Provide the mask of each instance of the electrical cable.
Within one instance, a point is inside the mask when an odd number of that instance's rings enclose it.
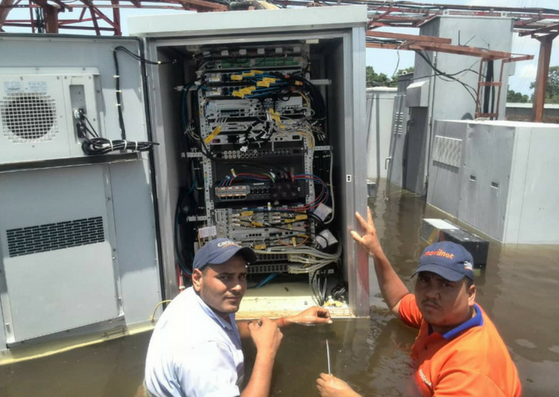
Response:
[[[186,189],[182,189],[177,200],[175,211],[175,219],[174,236],[173,234],[174,242],[175,254],[178,264],[182,271],[188,275],[192,275],[192,269],[187,267],[185,264],[184,256],[182,254],[180,244],[179,245],[180,239],[180,218],[181,206],[185,198],[192,194],[196,186],[195,180],[191,187],[187,193]],[[185,216],[189,214],[187,213]]]
[[[77,121],[77,127],[84,140],[82,143],[82,149],[85,154],[92,155],[101,155],[119,151],[126,151],[139,152],[152,150],[154,145],[160,145],[156,142],[142,141],[112,140],[98,136],[99,135],[81,108],[74,112],[74,117]],[[93,137],[89,138],[88,134]]]
[[[336,211],[334,192],[335,192],[334,188],[333,179],[333,171],[334,155],[332,150],[330,148],[330,170],[329,175],[330,181],[330,191],[333,193],[330,195],[331,199],[331,207],[332,211],[328,220],[323,222],[326,225],[331,224],[335,217],[335,209]]]
[[[169,62],[153,61],[148,60],[132,52],[126,48],[122,46],[118,46],[114,48],[113,54],[113,58],[115,67],[115,76],[114,74],[115,82],[116,104],[118,111],[119,125],[121,132],[121,137],[124,142],[126,139],[126,135],[124,119],[122,109],[122,94],[120,82],[120,75],[118,59],[117,54],[118,51],[121,51],[132,57],[134,59],[146,64],[153,65],[158,65],[174,63],[178,62],[175,60]]]
[[[418,50],[413,50],[436,72],[435,76],[440,77],[439,75],[444,76],[451,79],[452,80],[457,82],[463,86],[474,101],[474,102],[477,106],[477,100],[470,90],[470,89],[474,92],[476,92],[474,88],[467,84],[461,81],[453,76],[441,71],[434,66],[428,56],[423,54],[422,52]]]
[[[279,273],[272,273],[263,280],[257,285],[253,287],[249,287],[252,288],[260,288],[272,280],[276,277],[277,277]]]
[[[116,104],[118,113],[119,125],[121,132],[121,136],[122,140],[126,140],[126,134],[124,121],[123,117],[122,106],[121,90],[120,85],[120,78],[119,65],[117,55],[117,49],[120,47],[116,47],[113,53],[113,58],[115,66],[115,76],[114,74],[115,82]]]
[[[155,315],[157,308],[163,304],[169,303],[172,301],[170,300],[164,300],[160,302],[155,306],[154,310],[150,319],[151,322],[154,322],[155,320]]]
[[[153,65],[175,64],[177,63],[177,62],[176,58],[171,61],[152,61],[135,54],[129,50],[125,47],[122,46],[118,46],[114,48],[115,53],[117,51],[121,51],[127,54],[136,60],[146,64]]]

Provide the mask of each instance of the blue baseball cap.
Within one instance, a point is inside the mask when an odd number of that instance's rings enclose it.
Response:
[[[415,270],[414,275],[420,272],[431,272],[435,273],[449,281],[460,281],[464,276],[474,280],[473,263],[472,255],[461,245],[447,241],[443,241],[432,244],[425,249],[419,261],[419,267]]]
[[[236,255],[240,255],[249,263],[254,263],[257,259],[255,252],[249,247],[243,247],[226,238],[219,238],[214,240],[207,242],[202,248],[198,250],[194,258],[193,264],[193,268],[202,270],[206,266],[210,264],[212,265],[223,264]]]

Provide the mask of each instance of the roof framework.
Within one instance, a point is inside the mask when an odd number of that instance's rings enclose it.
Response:
[[[189,10],[201,12],[226,11],[234,0],[131,0],[127,1],[115,0],[78,0],[74,1],[58,0],[0,0],[0,30],[5,26],[15,26],[29,28],[33,32],[43,29],[50,33],[56,33],[60,30],[90,30],[99,35],[106,34],[121,35],[119,10],[130,8]],[[417,27],[440,15],[488,17],[504,16],[513,18],[516,31],[531,33],[535,31],[550,32],[559,30],[559,10],[540,8],[529,8],[482,6],[470,6],[418,3],[406,1],[385,1],[367,0],[363,1],[343,0],[319,0],[315,1],[303,0],[269,0],[278,7],[302,7],[367,4],[369,11],[369,29],[376,29],[382,27]],[[29,18],[16,20],[8,18],[12,9],[29,9]],[[45,16],[43,21],[37,19],[35,10],[41,10]],[[43,26],[48,18],[51,23],[48,27]]]
[[[529,8],[482,6],[434,4],[403,1],[367,0],[363,1],[343,0],[268,0],[279,7],[306,7],[362,4],[368,6],[369,28],[367,35],[367,47],[378,48],[436,51],[467,55],[478,56],[485,60],[498,59],[508,59],[508,62],[530,59],[478,48],[452,45],[448,39],[440,40],[436,38],[420,39],[415,35],[392,35],[376,30],[383,27],[405,27],[416,28],[438,16],[509,17],[514,20],[514,29],[522,36],[529,36],[540,41],[540,52],[533,108],[533,121],[541,121],[543,117],[543,106],[553,39],[559,34],[559,10],[540,8]],[[116,0],[0,0],[0,32],[6,27],[18,27],[30,29],[31,33],[58,33],[62,31],[92,31],[97,35],[107,34],[117,36],[122,36],[120,10],[130,8],[189,10],[201,12],[227,11],[235,0],[151,0],[147,1],[133,0],[126,1]],[[10,11],[15,9],[27,9],[30,17],[23,19],[9,19]]]

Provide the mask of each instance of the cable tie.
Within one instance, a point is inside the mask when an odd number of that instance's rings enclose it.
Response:
[[[114,90],[118,93],[122,93],[122,90]]]
[[[127,146],[128,142],[127,140],[122,141],[124,142],[124,146],[123,150],[127,150]]]
[[[138,141],[135,141],[135,151],[138,151]]]
[[[112,140],[109,140],[110,148],[111,146],[111,151],[115,150],[114,149]]]
[[[120,103],[116,103],[115,105],[116,107],[120,107],[122,105]]]
[[[118,75],[113,75],[113,78],[118,79],[121,77]]]

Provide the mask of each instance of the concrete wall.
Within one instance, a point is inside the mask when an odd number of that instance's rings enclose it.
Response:
[[[532,103],[506,103],[506,109],[505,116],[506,120],[515,121],[531,121],[532,115]],[[544,104],[544,112],[543,123],[559,123],[559,104]]]

